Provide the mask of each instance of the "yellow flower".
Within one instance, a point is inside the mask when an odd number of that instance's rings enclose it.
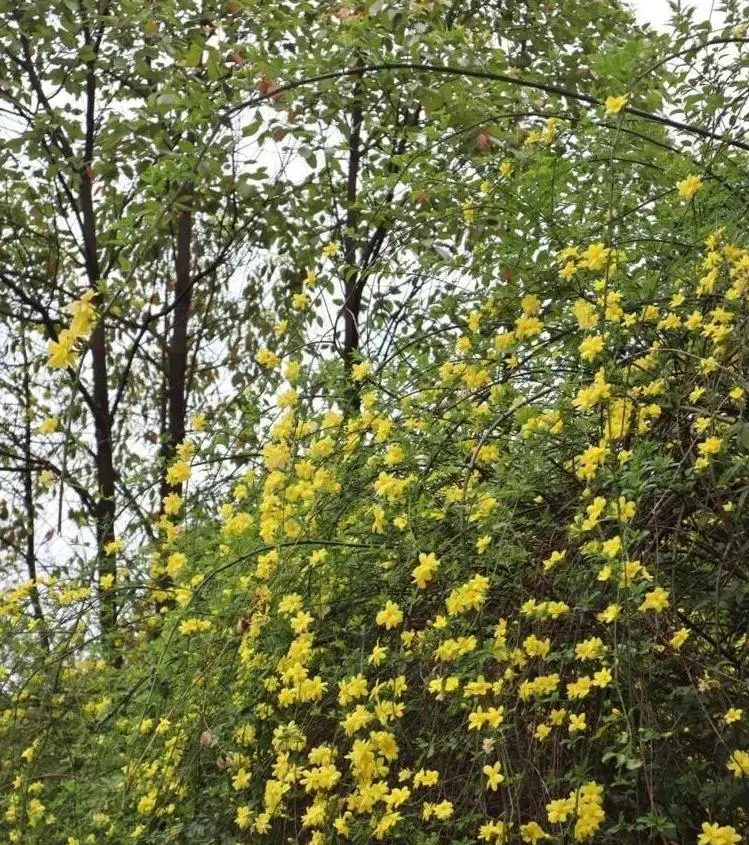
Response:
[[[53,369],[62,369],[74,366],[78,358],[78,354],[74,348],[76,338],[69,330],[65,329],[59,332],[57,341],[50,340],[48,346],[48,358],[47,365]]]
[[[354,381],[361,381],[370,373],[370,364],[367,360],[353,365],[352,370],[352,377]]]
[[[369,663],[377,667],[384,661],[387,655],[387,647],[382,646],[378,643],[373,648],[368,658],[368,663]]]
[[[595,327],[599,320],[598,316],[596,312],[595,306],[583,299],[577,299],[571,308],[580,329],[590,329]]]
[[[730,708],[725,714],[723,718],[726,724],[731,724],[740,720],[743,714],[743,710],[739,708]]]
[[[487,781],[486,788],[496,792],[498,785],[504,781],[504,776],[501,772],[501,763],[498,761],[491,765],[485,765],[482,770],[483,774],[487,776]]]
[[[377,613],[376,622],[378,625],[383,626],[388,630],[397,626],[403,621],[403,612],[397,604],[388,600],[384,608]]]
[[[52,486],[55,481],[55,475],[51,470],[45,469],[39,475],[39,483],[42,488],[46,488]]]
[[[588,676],[582,676],[577,680],[567,684],[567,693],[569,698],[573,700],[585,698],[589,694],[593,680]]]
[[[250,773],[244,768],[239,768],[232,778],[233,787],[237,792],[246,788],[250,782]]]
[[[523,842],[534,845],[544,839],[549,838],[549,836],[536,821],[532,821],[520,826],[520,833]]]
[[[566,822],[570,814],[575,810],[576,800],[573,792],[572,797],[561,799],[556,799],[546,804],[547,816],[549,822],[553,824],[562,823]]]
[[[463,354],[465,354],[470,351],[472,345],[470,338],[462,334],[456,341],[456,352]]]
[[[605,101],[605,106],[606,114],[609,115],[617,114],[623,110],[628,103],[629,95],[625,93],[624,95],[612,96],[607,97]]]
[[[183,635],[187,636],[211,630],[212,624],[210,620],[202,620],[194,618],[186,620],[180,624],[178,631]]]
[[[604,350],[604,341],[602,335],[595,335],[585,338],[578,347],[582,360],[591,361]]]
[[[692,199],[697,192],[703,187],[703,181],[701,177],[696,175],[690,175],[675,184],[681,197],[687,200]]]
[[[515,334],[518,339],[531,338],[540,333],[543,324],[539,318],[534,316],[523,315],[516,320],[515,329]]]
[[[612,623],[619,617],[621,610],[620,605],[613,603],[606,607],[603,611],[596,615],[598,620],[607,623]]]
[[[601,547],[601,551],[604,556],[612,558],[616,556],[621,549],[621,537],[618,535],[617,535],[603,542]]]
[[[598,637],[591,637],[576,644],[575,649],[575,653],[576,659],[583,661],[588,660],[594,660],[599,658],[605,650],[604,642]]]
[[[674,650],[678,651],[690,635],[690,631],[686,628],[682,627],[673,635],[669,642],[669,643]]]
[[[172,579],[176,579],[187,563],[187,558],[185,554],[178,552],[173,552],[168,559],[166,568],[167,572]]]
[[[697,445],[697,449],[700,455],[704,457],[711,456],[717,454],[722,450],[723,443],[720,437],[712,436]]]
[[[374,506],[372,509],[372,513],[374,518],[371,530],[374,533],[380,534],[384,533],[385,527],[385,513],[384,509],[378,506]]]
[[[577,272],[577,268],[573,261],[569,261],[571,262],[565,263],[559,272],[559,276],[566,281],[569,281]]]
[[[106,556],[111,556],[124,549],[125,547],[124,541],[121,539],[117,539],[107,543],[104,547],[104,552]]]
[[[418,788],[419,786],[423,786],[427,787],[436,785],[439,781],[439,772],[435,770],[431,770],[419,769],[414,775],[413,782],[414,788]]]
[[[538,297],[533,294],[526,294],[521,300],[521,310],[524,315],[534,316],[540,313],[541,303]]]
[[[248,829],[252,822],[252,813],[249,807],[245,806],[241,806],[237,810],[235,818],[235,824],[242,830]]]
[[[587,729],[586,718],[586,714],[584,713],[579,715],[571,714],[569,718],[569,724],[568,729],[570,733],[583,732]]]
[[[169,515],[173,515],[179,512],[183,501],[181,497],[176,493],[173,492],[162,498],[162,504],[164,512]]]
[[[744,777],[749,776],[749,753],[742,750],[735,750],[732,753],[726,766],[734,775],[736,777]]]
[[[644,600],[638,608],[642,612],[652,610],[658,613],[669,606],[669,594],[665,589],[658,587],[646,593]]]
[[[505,822],[489,822],[480,826],[478,836],[479,841],[493,842],[502,845],[506,842],[509,831],[508,826]]]
[[[543,567],[544,571],[548,571],[564,561],[566,558],[566,550],[556,550],[551,553],[551,555],[543,561]]]
[[[44,435],[53,433],[59,429],[59,419],[55,417],[48,417],[39,426],[37,430],[39,434],[43,434]]]
[[[155,807],[156,803],[157,794],[154,788],[150,792],[140,798],[137,807],[139,813],[146,815],[152,812]]]
[[[535,728],[534,736],[537,740],[542,741],[548,737],[551,732],[551,727],[545,723],[541,723]]]
[[[703,822],[702,827],[702,833],[698,836],[697,845],[737,845],[741,842],[741,838],[732,826],[720,826],[716,823],[712,824],[707,822]]]
[[[588,246],[582,254],[580,262],[580,265],[594,271],[604,269],[609,261],[610,249],[600,242],[596,242]]]
[[[175,486],[187,482],[191,477],[191,467],[184,461],[177,461],[168,468],[166,476],[167,483],[171,486]]]
[[[439,568],[440,563],[434,553],[427,554],[425,553],[419,553],[419,563],[412,571],[412,579],[418,588],[424,589],[433,578],[435,573]]]
[[[280,358],[270,350],[266,348],[262,348],[255,354],[255,359],[261,366],[272,369],[276,368],[280,363]]]
[[[611,670],[605,667],[594,673],[592,684],[601,688],[605,688],[613,680],[613,676]]]
[[[532,634],[523,641],[523,647],[528,655],[533,658],[537,656],[543,658],[548,654],[551,646],[551,642],[549,637],[547,637],[543,640],[541,640]]]
[[[453,813],[453,803],[447,800],[444,800],[437,804],[425,804],[424,816],[427,817],[426,812],[426,807],[430,805],[431,811],[429,815],[433,815],[438,819],[443,821],[451,817]]]
[[[296,293],[292,299],[292,306],[295,310],[304,311],[310,307],[311,301],[309,296],[304,293]]]

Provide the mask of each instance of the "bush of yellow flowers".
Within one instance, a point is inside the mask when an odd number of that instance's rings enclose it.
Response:
[[[153,539],[127,551],[114,540],[119,569],[94,586],[61,574],[9,586],[0,603],[0,784],[0,839],[25,845],[310,843],[403,843],[408,845],[554,843],[733,845],[749,840],[749,564],[749,375],[749,244],[740,197],[747,148],[699,126],[692,136],[706,142],[705,166],[664,132],[645,137],[633,120],[659,105],[622,89],[582,98],[591,113],[574,113],[556,101],[555,115],[527,102],[529,127],[494,157],[489,133],[462,184],[415,184],[430,230],[453,225],[450,248],[409,254],[438,285],[402,304],[409,331],[361,345],[347,362],[318,358],[299,339],[324,304],[324,285],[347,256],[338,241],[321,238],[318,260],[264,342],[251,353],[264,374],[263,410],[247,401],[247,427],[258,446],[214,509],[208,459],[240,448],[236,431],[213,431],[200,414],[164,473],[166,488]],[[69,324],[48,347],[48,367],[72,371],[105,304],[105,294],[74,301]],[[110,590],[118,591],[119,625],[106,645],[95,620],[95,603]],[[510,207],[522,223],[493,238],[495,206]],[[39,620],[28,609],[37,595],[47,611],[46,651],[38,642]],[[617,56],[634,74],[638,56]],[[745,30],[722,39],[742,44]]]
[[[267,432],[260,465],[246,472],[216,516],[181,522],[181,502],[174,502],[150,564],[154,586],[165,569],[173,577],[173,608],[121,635],[124,667],[107,667],[75,626],[54,674],[31,675],[9,693],[24,658],[5,672],[1,727],[6,743],[4,837],[11,842],[550,842],[660,842],[738,843],[749,829],[746,804],[749,763],[746,684],[748,425],[746,418],[749,249],[719,229],[709,234],[695,260],[664,282],[656,297],[642,298],[625,251],[600,242],[568,245],[555,256],[555,272],[578,280],[568,299],[547,303],[541,282],[499,287],[468,302],[453,354],[405,375],[399,364],[360,368],[361,406],[355,415],[313,399],[283,403]],[[44,585],[62,615],[84,612],[88,591]],[[24,585],[4,597],[2,615],[12,625],[29,595]],[[189,480],[196,448],[184,448],[170,471],[174,484]],[[566,369],[544,368],[563,347]]]

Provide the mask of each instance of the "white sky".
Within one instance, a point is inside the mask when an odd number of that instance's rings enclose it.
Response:
[[[661,29],[666,29],[666,24],[671,15],[668,0],[629,0],[630,4],[634,9],[637,17],[644,22],[648,22]],[[694,7],[696,11],[695,18],[700,19],[711,19],[714,24],[721,19],[715,11],[718,5],[717,0],[685,0],[684,5]]]

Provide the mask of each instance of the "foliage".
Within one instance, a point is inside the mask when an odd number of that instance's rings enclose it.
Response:
[[[61,4],[4,9],[5,98],[26,121],[4,158],[2,282],[10,297],[3,329],[15,370],[4,388],[20,410],[4,432],[14,528],[0,613],[3,836],[20,843],[409,842],[739,842],[748,833],[747,643],[749,244],[743,225],[746,147],[735,132],[745,115],[745,27],[734,3],[719,34],[677,12],[670,40],[642,30],[627,35],[628,15],[614,4],[397,4],[260,6],[233,0],[212,11],[164,2],[157,12]],[[84,500],[77,558],[45,561],[34,526],[57,504],[43,489],[55,481]],[[122,417],[108,404],[121,524],[100,509],[115,497],[102,487],[101,404],[87,401],[89,357],[93,394],[102,363]],[[185,301],[164,280],[167,266],[179,271],[188,217],[187,288],[198,298],[184,318],[183,353],[192,355],[194,383],[176,385],[165,363],[178,362],[177,308]],[[52,107],[33,81],[41,70],[75,100],[94,82],[111,103],[94,131],[85,115]],[[97,200],[95,249],[74,226],[97,170],[87,139],[114,170]],[[243,138],[257,138],[257,157],[274,138],[286,162],[272,179],[240,160]],[[159,287],[171,303],[155,316],[142,308]],[[238,266],[253,280],[236,291]],[[45,171],[21,178],[27,160]]]

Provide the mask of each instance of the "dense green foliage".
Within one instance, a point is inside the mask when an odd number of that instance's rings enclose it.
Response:
[[[284,842],[692,843],[734,845],[749,835],[749,569],[749,376],[749,236],[744,225],[747,146],[741,138],[747,100],[744,10],[729,2],[721,32],[677,12],[669,37],[638,29],[615,2],[268,4],[231,0],[214,9],[187,3],[0,3],[0,98],[7,116],[0,199],[2,334],[7,365],[1,433],[5,534],[0,627],[1,837],[28,845]]]

